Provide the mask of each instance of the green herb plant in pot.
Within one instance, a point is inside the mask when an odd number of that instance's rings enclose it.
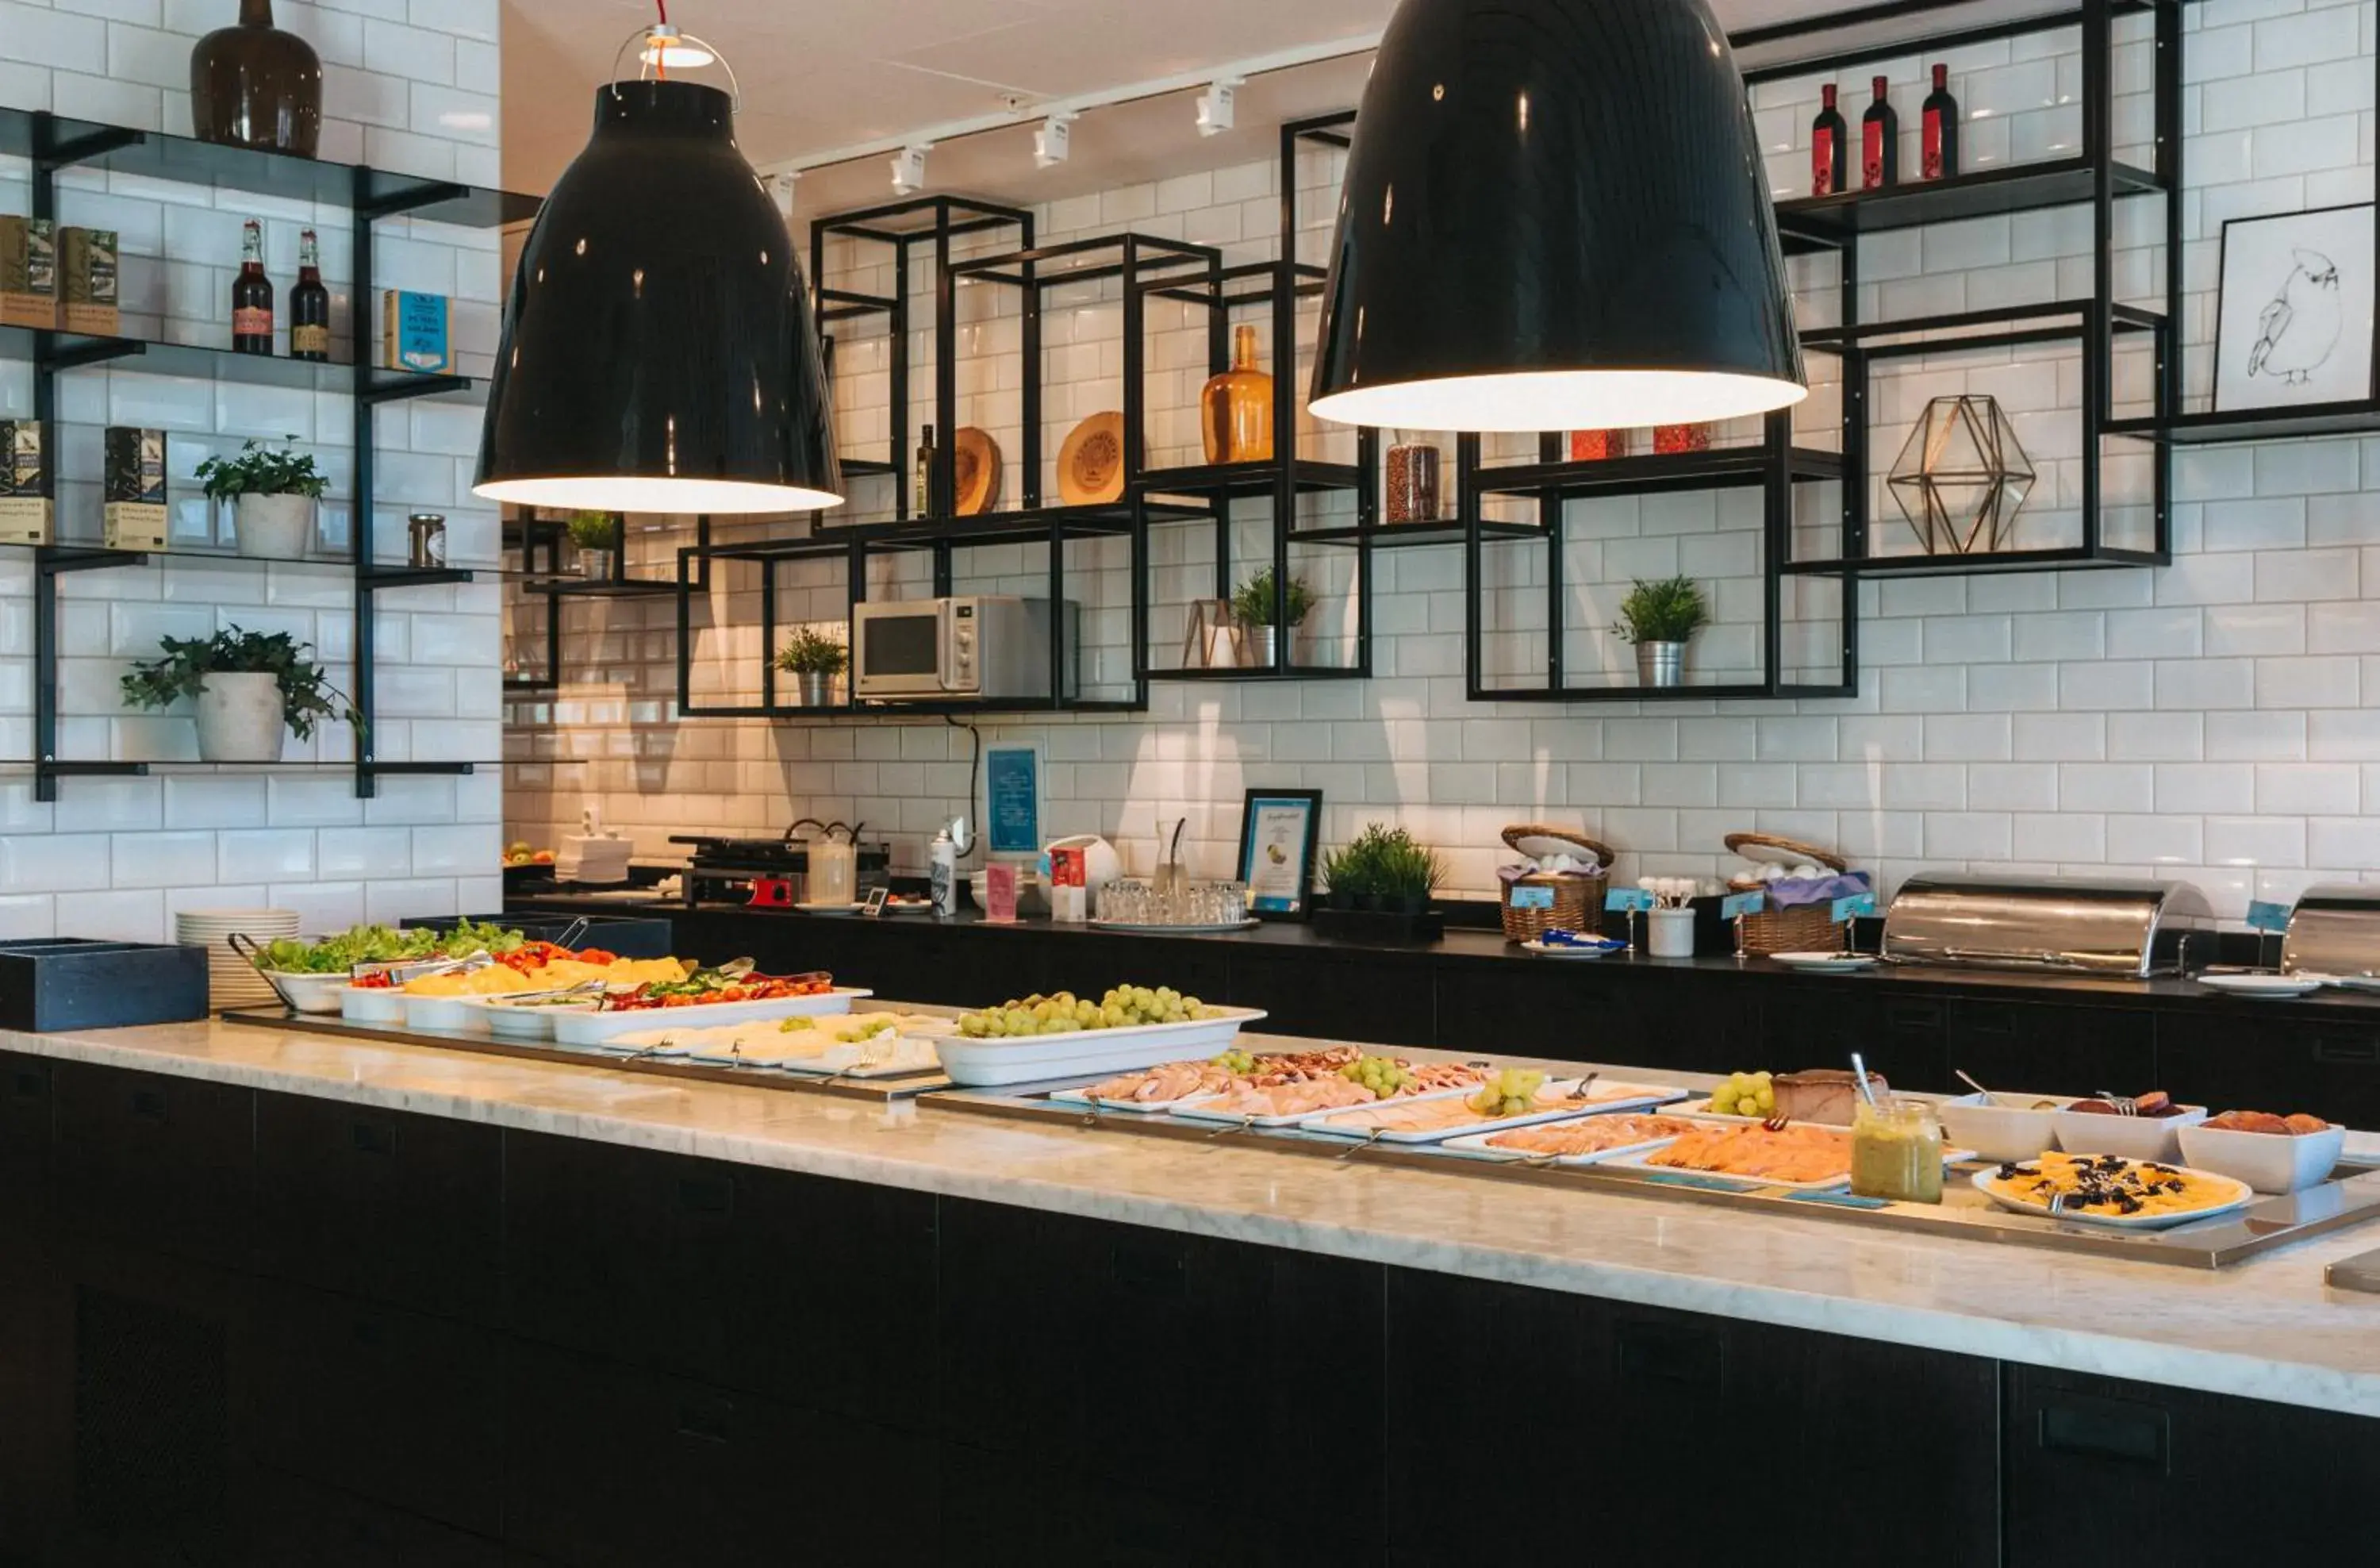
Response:
[[[161,638],[162,658],[135,663],[121,680],[128,706],[142,710],[163,709],[185,699],[195,699],[199,760],[205,762],[272,762],[280,760],[286,732],[310,740],[321,722],[338,719],[359,726],[362,721],[347,699],[328,683],[323,670],[307,656],[311,648],[285,633],[251,633],[234,626],[209,638]]]
[[[1299,644],[1301,629],[1315,602],[1315,594],[1304,577],[1293,575],[1287,581],[1285,622],[1291,634],[1285,646],[1274,623],[1277,595],[1274,570],[1267,565],[1244,581],[1231,600],[1233,614],[1246,633],[1244,643],[1251,667],[1282,668],[1284,651],[1290,665],[1304,663]]]
[[[1623,602],[1614,633],[1636,647],[1640,685],[1648,687],[1673,687],[1683,686],[1687,646],[1694,635],[1711,621],[1707,602],[1700,588],[1691,579],[1682,576],[1657,581],[1636,579]]]
[[[832,681],[848,667],[848,651],[844,640],[820,628],[807,626],[798,628],[776,654],[776,668],[796,676],[799,707],[812,709],[831,706]]]
[[[1417,843],[1405,829],[1369,823],[1355,839],[1325,856],[1323,870],[1331,907],[1344,910],[1371,911],[1416,916],[1426,913],[1432,894],[1444,879],[1444,865],[1437,854]]]
[[[287,560],[305,559],[314,540],[317,504],[327,492],[328,482],[311,456],[285,449],[265,448],[253,440],[245,441],[238,454],[229,457],[210,456],[194,470],[211,501],[231,503],[238,552],[242,556]]]
[[[573,512],[566,524],[566,530],[576,548],[580,576],[589,582],[609,582],[618,578],[624,521],[617,513],[588,510]]]

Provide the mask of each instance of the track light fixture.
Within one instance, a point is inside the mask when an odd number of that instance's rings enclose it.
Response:
[[[1244,83],[1241,78],[1223,78],[1213,81],[1201,94],[1197,102],[1196,127],[1201,137],[1210,137],[1233,128],[1236,88]]]
[[[1073,110],[1053,110],[1035,133],[1034,152],[1036,167],[1045,169],[1068,159],[1071,144],[1071,125],[1077,116]]]

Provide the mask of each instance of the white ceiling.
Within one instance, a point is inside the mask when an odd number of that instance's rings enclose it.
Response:
[[[1237,62],[1376,36],[1395,0],[675,0],[670,20],[722,48],[741,80],[738,141],[754,164],[765,167],[1004,112],[1013,97],[1038,104],[1211,70]],[[1074,158],[1050,171],[1032,167],[1031,118],[1011,128],[938,144],[928,171],[936,188],[1024,202],[1270,156],[1281,120],[1354,104],[1366,68],[1362,59],[1331,61],[1255,77],[1242,91],[1236,132],[1202,141],[1191,129],[1194,92],[1094,110],[1074,125]],[[618,45],[651,19],[653,0],[503,0],[504,179],[510,188],[542,193],[584,142],[595,88],[608,79]],[[889,198],[885,163],[876,157],[804,176],[798,197],[805,212],[826,211]],[[1718,18],[1731,29],[1841,7],[1827,0],[1717,0]],[[701,79],[724,85],[715,67]]]

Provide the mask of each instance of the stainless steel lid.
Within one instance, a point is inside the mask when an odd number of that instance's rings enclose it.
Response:
[[[2281,962],[2284,972],[2361,975],[2380,971],[2380,884],[2326,883],[2308,887],[2291,912],[2283,942]]]
[[[2176,971],[2212,954],[2186,952],[2191,933],[2212,931],[2212,909],[2195,886],[2182,882],[1970,874],[1917,876],[1905,881],[1888,907],[1882,949],[1887,961],[1994,969],[2050,970],[2128,977]]]

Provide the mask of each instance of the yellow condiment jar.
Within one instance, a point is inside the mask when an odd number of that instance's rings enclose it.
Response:
[[[1852,1133],[1851,1190],[1855,1195],[1904,1201],[1940,1203],[1943,1190],[1943,1138],[1935,1107],[1928,1101],[1887,1095],[1873,1108],[1863,1100],[1855,1105]]]

